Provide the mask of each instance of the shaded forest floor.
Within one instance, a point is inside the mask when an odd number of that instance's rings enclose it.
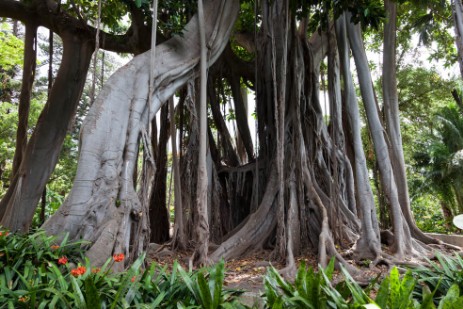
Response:
[[[238,259],[227,261],[225,265],[226,270],[224,283],[226,288],[242,290],[260,294],[264,289],[264,278],[268,267],[272,266],[278,270],[284,269],[284,264],[278,261],[270,260],[271,251],[261,251],[250,256]],[[167,246],[153,245],[148,252],[148,261],[166,267],[170,270],[176,260],[184,269],[189,269],[189,259],[193,253],[188,251],[178,252],[173,252],[169,250]],[[355,279],[364,284],[368,284],[371,280],[388,273],[389,270],[386,265],[378,265],[370,268],[367,264],[361,265],[357,264],[353,261],[349,261],[355,266],[362,269],[361,275]],[[318,269],[317,255],[302,255],[295,258],[298,268],[302,261],[310,268]],[[339,281],[342,276],[339,271],[335,271],[334,278],[334,282]],[[292,282],[294,278],[285,278]]]

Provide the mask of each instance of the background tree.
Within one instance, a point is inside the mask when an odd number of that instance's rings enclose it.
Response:
[[[463,148],[462,129],[463,131],[463,121],[461,109],[455,105],[445,107],[436,114],[437,122],[432,132],[428,135],[428,139],[426,143],[421,145],[421,152],[416,152],[415,157],[419,170],[425,178],[425,181],[428,185],[422,188],[422,191],[428,191],[439,195],[443,212],[445,216],[449,220],[463,211],[463,204],[461,188],[462,179],[460,179],[461,171],[461,151]]]

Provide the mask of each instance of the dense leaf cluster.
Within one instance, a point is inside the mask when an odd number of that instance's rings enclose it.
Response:
[[[57,244],[56,237],[47,236],[41,231],[26,235],[12,234],[0,228],[0,308],[126,308],[134,306],[138,308],[250,308],[238,302],[241,292],[224,288],[225,266],[223,261],[212,267],[191,272],[184,270],[176,261],[172,266],[172,271],[154,264],[144,269],[144,255],[136,261],[123,273],[114,273],[110,270],[113,264],[121,262],[124,258],[124,254],[116,254],[100,268],[93,267],[80,252],[81,243],[69,243],[66,238]],[[452,257],[437,255],[438,262],[428,261],[430,266],[407,271],[402,277],[396,267],[383,278],[377,277],[365,288],[360,286],[346,270],[342,270],[343,280],[338,276],[334,284],[334,260],[324,269],[320,267],[318,273],[301,262],[294,283],[286,281],[274,268],[270,267],[264,281],[265,292],[262,301],[266,308],[381,308],[389,309],[408,308],[430,309],[435,308],[461,308],[463,301],[460,291],[463,287],[463,260],[460,256]]]

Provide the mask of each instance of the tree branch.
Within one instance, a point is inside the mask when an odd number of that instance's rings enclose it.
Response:
[[[48,7],[47,3],[42,1],[34,0],[27,4],[26,3],[13,0],[0,0],[0,17],[4,17],[9,18],[23,22],[33,22],[40,26],[47,28],[61,36],[63,32],[74,33],[80,36],[85,36],[91,40],[95,40],[97,30],[92,26],[82,23],[82,21],[72,16],[65,12],[56,12]],[[144,44],[140,44],[140,40],[141,36],[131,26],[125,34],[121,35],[114,35],[100,30],[100,38],[99,42],[100,48],[105,50],[124,53],[140,53],[148,49]]]

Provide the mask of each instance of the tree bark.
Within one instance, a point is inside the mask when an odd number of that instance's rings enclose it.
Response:
[[[342,14],[337,20],[335,25],[344,85],[345,106],[351,139],[353,143],[354,159],[353,163],[355,174],[355,179],[356,199],[359,216],[362,221],[362,228],[361,235],[357,249],[361,257],[375,258],[379,256],[381,252],[381,246],[379,236],[379,229],[376,217],[375,204],[373,194],[370,183],[364,150],[361,137],[360,117],[356,93],[351,73],[349,51],[349,46],[347,34],[346,23],[349,22],[346,18],[346,14]],[[368,251],[364,250],[368,247]]]
[[[384,27],[383,69],[383,96],[384,110],[386,121],[386,135],[387,133],[390,148],[389,149],[394,177],[397,186],[399,202],[405,219],[411,231],[413,237],[425,243],[437,243],[436,240],[426,235],[417,227],[411,211],[406,171],[400,127],[399,110],[396,75],[396,39],[397,3],[391,0],[385,0],[385,7],[388,17]]]
[[[161,109],[161,120],[159,141],[157,149],[157,153],[155,161],[156,166],[153,186],[151,192],[149,212],[151,233],[150,234],[150,241],[156,243],[162,243],[169,240],[169,230],[170,226],[169,221],[169,212],[166,203],[166,197],[167,157],[167,145],[170,133],[169,130],[170,123],[169,118],[169,107],[166,103]]]
[[[172,238],[173,240],[173,248],[177,248],[181,250],[186,249],[186,244],[187,242],[185,232],[184,222],[183,217],[182,190],[179,167],[178,153],[177,148],[177,131],[175,128],[175,117],[173,97],[169,101],[169,108],[171,121],[170,123],[171,127],[172,157],[172,177],[174,177],[174,189],[175,197],[174,201],[175,205],[174,214],[174,229]]]
[[[198,26],[197,19],[193,18],[187,25],[183,32],[183,36],[176,36],[156,48],[156,59],[160,59],[154,73],[155,85],[153,101],[147,105],[149,77],[149,52],[138,55],[125,66],[118,70],[106,83],[88,114],[82,129],[82,144],[77,172],[73,187],[64,204],[43,226],[47,232],[57,235],[65,231],[70,232],[70,239],[83,239],[89,241],[86,254],[94,264],[101,264],[114,253],[125,253],[129,260],[139,255],[146,247],[148,239],[147,209],[140,204],[131,176],[135,167],[139,132],[151,119],[159,109],[162,103],[166,102],[178,88],[195,76],[201,49],[197,41]],[[210,52],[210,64],[215,61],[225,46],[237,15],[239,6],[237,1],[208,1],[204,11],[205,31]],[[135,238],[139,239],[137,247],[131,246],[130,241]],[[124,263],[117,263],[118,271],[124,267]]]
[[[219,133],[221,137],[221,145],[224,152],[224,159],[227,164],[231,166],[238,166],[240,163],[239,159],[235,152],[233,148],[231,135],[220,111],[220,102],[219,98],[216,93],[214,86],[211,81],[208,85],[210,105],[211,109],[212,117]]]
[[[73,33],[64,33],[62,37],[63,41],[63,58],[49,98],[39,118],[35,129],[28,144],[19,169],[14,178],[6,194],[0,203],[0,209],[1,225],[13,231],[28,231],[31,222],[40,197],[57,161],[68,128],[74,116],[85,81],[93,49],[92,43]],[[73,81],[70,85],[69,80]]]
[[[343,153],[343,148],[333,141],[324,122],[318,97],[317,68],[321,61],[323,52],[318,53],[319,49],[312,49],[305,37],[296,32],[296,19],[284,9],[288,2],[282,1],[262,2],[262,26],[257,41],[257,79],[255,84],[257,93],[257,114],[259,122],[259,156],[251,170],[258,169],[254,174],[254,191],[262,187],[266,188],[258,207],[226,237],[224,241],[210,257],[216,261],[220,258],[230,259],[260,249],[265,245],[273,245],[275,257],[286,259],[288,268],[284,271],[290,273],[294,265],[294,255],[301,246],[317,248],[321,263],[327,263],[330,256],[336,256],[337,261],[346,265],[346,261],[337,251],[334,241],[346,240],[353,241],[360,227],[355,216],[349,209],[347,195],[353,200],[352,188],[347,187],[353,185],[349,162]],[[329,195],[330,184],[338,186],[333,192],[339,192],[340,197],[336,199]],[[338,161],[339,172],[335,172],[331,169],[330,160]],[[337,226],[329,218],[338,213]],[[283,153],[277,154],[279,147],[283,147]],[[338,236],[332,234],[334,230],[339,231]],[[253,192],[252,196],[259,196],[258,192]]]
[[[276,167],[279,181],[278,182],[277,218],[281,219],[277,221],[276,248],[276,252],[277,256],[284,259],[287,258],[287,223],[285,201],[285,175],[284,171],[285,159],[285,117],[286,93],[287,81],[286,77],[287,73],[288,43],[289,22],[290,18],[288,1],[275,1],[270,7],[269,20],[273,22],[269,29],[272,42],[272,78],[274,90],[274,103],[276,134]],[[277,48],[276,40],[280,41]],[[289,260],[294,259],[290,255]]]
[[[195,251],[193,254],[193,262],[197,265],[206,265],[208,259],[209,233],[208,206],[208,200],[207,196],[208,190],[208,176],[206,168],[207,142],[207,56],[204,17],[203,4],[202,0],[198,0],[198,18],[200,46],[200,82],[199,123],[199,151],[197,173],[198,177],[197,186],[197,201],[196,205],[197,211],[197,215],[195,223]]]
[[[251,135],[249,129],[247,117],[247,113],[246,109],[242,95],[240,84],[240,77],[238,76],[232,70],[231,74],[231,78],[229,80],[232,92],[233,99],[235,108],[236,118],[236,122],[239,134],[246,150],[247,155],[250,162],[254,159],[254,153]]]
[[[355,25],[351,22],[347,22],[347,27],[350,45],[357,69],[360,88],[367,116],[369,128],[371,133],[380,171],[380,175],[381,183],[391,208],[392,219],[392,223],[394,234],[394,251],[399,258],[403,258],[406,254],[412,253],[412,247],[410,231],[404,220],[399,200],[397,187],[394,176],[391,161],[388,150],[388,146],[385,139],[384,130],[379,117],[368,62],[364,48],[359,24]],[[350,19],[350,15],[346,16]]]
[[[37,26],[32,23],[27,23],[25,28],[26,28],[24,43],[24,58],[22,79],[21,92],[19,100],[18,117],[19,115],[15,151],[13,162],[12,173],[12,179],[18,171],[23,157],[24,157],[27,145],[28,135],[28,128],[29,122],[28,122],[32,90],[35,77],[35,73],[37,53]]]

